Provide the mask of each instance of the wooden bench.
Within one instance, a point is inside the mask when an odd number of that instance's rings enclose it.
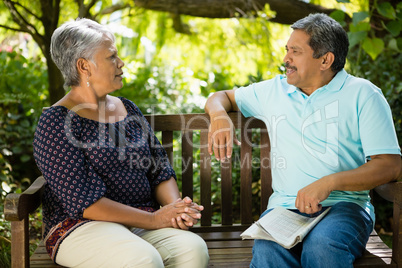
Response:
[[[182,195],[193,197],[194,182],[200,180],[200,187],[199,202],[205,206],[200,225],[190,229],[204,238],[208,245],[210,257],[209,267],[248,267],[252,256],[252,240],[241,240],[239,235],[244,230],[265,210],[271,191],[271,177],[270,166],[267,162],[269,153],[269,141],[265,125],[260,121],[253,118],[246,119],[238,113],[231,113],[230,116],[236,128],[240,129],[241,142],[239,163],[235,162],[236,156],[233,161],[228,161],[220,164],[220,205],[211,205],[211,186],[216,184],[211,177],[211,166],[217,164],[216,160],[212,160],[207,151],[207,135],[209,118],[206,114],[152,115],[146,116],[156,133],[162,132],[161,140],[168,154],[171,163],[173,163],[173,138],[179,136],[178,141],[181,145],[181,154],[184,170],[175,170],[182,176]],[[42,241],[33,255],[29,257],[29,233],[28,215],[38,209],[41,203],[41,196],[45,182],[40,176],[23,194],[8,194],[5,203],[5,219],[11,221],[12,235],[12,268],[33,267],[60,267],[53,263],[48,256]],[[393,203],[393,249],[388,248],[381,240],[377,234],[373,232],[368,242],[364,256],[355,262],[355,267],[402,267],[402,182],[394,182],[375,188],[379,195]],[[259,208],[252,210],[252,172],[259,168],[261,189],[257,198],[260,202]],[[236,193],[232,189],[232,178],[239,175],[232,173],[232,166],[241,165],[240,174],[240,208],[235,208],[232,201]],[[252,150],[260,150],[261,167],[253,167]],[[217,224],[213,219],[213,209],[220,206],[221,218]],[[254,145],[250,143],[252,135],[260,135],[261,145]],[[201,178],[193,178],[193,164],[196,162],[195,168],[199,168]],[[240,219],[234,223],[233,211],[240,211]],[[195,156],[199,160],[194,162]],[[199,138],[200,142],[194,143]]]

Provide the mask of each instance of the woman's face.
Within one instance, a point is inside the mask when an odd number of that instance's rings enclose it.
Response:
[[[100,95],[109,93],[119,89],[123,86],[122,79],[122,75],[123,73],[122,68],[124,65],[124,63],[118,56],[116,47],[110,39],[105,38],[105,39],[100,48],[98,48],[93,57],[93,62],[89,61],[90,67],[90,75],[88,81],[91,87]]]

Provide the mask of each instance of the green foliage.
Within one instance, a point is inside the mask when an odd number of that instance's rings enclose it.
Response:
[[[390,49],[397,53],[402,52],[402,39],[401,35],[402,25],[402,2],[398,3],[394,8],[389,2],[378,3],[378,1],[373,1],[369,11],[353,12],[352,22],[349,26],[349,30],[348,34],[350,42],[350,50],[357,46],[361,47],[374,61],[385,49]],[[331,16],[345,26],[345,15],[342,15],[343,11],[337,10],[332,13]],[[388,39],[386,44],[384,41],[384,36],[378,37],[378,33],[382,34],[387,33],[385,38]],[[381,16],[373,15],[377,13]]]
[[[6,268],[10,267],[11,261],[11,253],[10,255],[11,249],[11,242],[9,238],[11,237],[10,230],[10,224],[9,222],[5,222],[4,219],[0,219],[0,267],[2,267]],[[2,208],[2,204],[1,203],[0,208]],[[2,217],[4,217],[3,214]]]
[[[288,26],[274,25],[267,21],[268,11],[255,18],[244,19],[214,20],[185,16],[181,16],[183,24],[187,25],[191,31],[190,35],[179,34],[173,30],[170,17],[163,13],[157,13],[149,11],[144,11],[136,16],[126,16],[123,11],[121,24],[129,26],[133,33],[131,38],[125,37],[118,34],[118,45],[127,65],[130,74],[126,81],[136,87],[135,91],[141,90],[145,87],[152,95],[167,94],[175,101],[177,108],[188,102],[185,98],[197,97],[201,96],[206,97],[212,92],[231,88],[236,84],[243,84],[247,82],[247,75],[259,72],[266,78],[271,78],[276,72],[276,66],[281,62],[287,35],[290,31]],[[155,80],[164,80],[170,83],[174,90],[157,91],[158,85],[154,86],[147,84]],[[270,42],[274,35],[276,41]],[[139,78],[140,82],[132,81]],[[204,105],[195,104],[199,107]],[[130,94],[128,90],[124,92]]]
[[[43,62],[31,60],[29,61],[19,53],[14,51],[9,53],[5,52],[0,52],[0,86],[3,90],[0,94],[0,163],[3,168],[0,174],[0,179],[3,185],[15,186],[15,184],[29,183],[36,168],[32,154],[32,139],[38,118],[45,103],[46,95],[47,77]],[[2,197],[4,194],[4,188],[2,187],[3,192]]]
[[[4,197],[11,192],[20,192],[30,184],[35,177],[39,174],[32,156],[32,141],[35,128],[44,103],[45,105],[47,82],[46,70],[42,61],[28,60],[18,52],[0,52],[0,87],[2,90],[0,93],[0,183],[1,187],[0,198],[0,210],[3,211]],[[0,267],[8,267],[10,259],[10,223],[5,221],[3,212],[0,219]]]

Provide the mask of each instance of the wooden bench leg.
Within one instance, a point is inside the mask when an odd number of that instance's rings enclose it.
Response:
[[[11,221],[11,237],[12,241],[11,252],[11,268],[29,268],[29,237],[28,222],[28,218],[18,221]]]
[[[399,220],[399,224],[396,222],[394,222],[393,245],[392,249],[393,247],[392,253],[393,259],[397,264],[398,267],[402,267],[402,204],[402,200],[396,200],[399,202],[394,202],[394,204],[393,219],[397,221]]]

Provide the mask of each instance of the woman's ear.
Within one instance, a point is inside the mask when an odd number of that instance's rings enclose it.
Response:
[[[90,75],[90,67],[89,63],[86,59],[82,58],[79,58],[77,61],[76,66],[77,64],[77,69],[80,75],[85,75],[83,76],[89,77]]]
[[[325,70],[329,69],[332,65],[334,61],[335,57],[333,53],[332,52],[328,52],[322,57],[321,70]]]

